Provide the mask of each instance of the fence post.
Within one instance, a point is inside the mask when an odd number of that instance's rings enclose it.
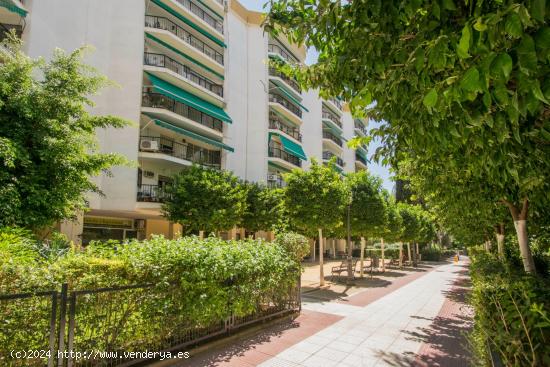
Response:
[[[70,353],[73,349],[74,340],[75,324],[76,302],[76,291],[72,291],[69,306],[69,312],[68,335],[68,341],[67,345]],[[73,367],[73,356],[71,352],[67,362],[67,367]]]
[[[302,308],[301,299],[301,273],[299,273],[298,276],[298,300],[297,300],[299,304],[299,310],[301,313]]]
[[[52,295],[52,309],[50,321],[49,344],[49,349],[50,355],[48,359],[47,367],[53,367],[54,365],[55,356],[54,354],[56,350],[55,347],[55,341],[57,314],[57,302],[58,292],[53,290]]]
[[[65,343],[66,315],[67,298],[68,288],[68,283],[62,284],[60,302],[60,313],[59,330],[59,334],[58,351],[61,352],[61,356],[58,359],[58,367],[63,367],[64,354],[65,350],[64,341]]]

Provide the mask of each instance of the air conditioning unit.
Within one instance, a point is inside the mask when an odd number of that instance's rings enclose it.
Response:
[[[144,139],[140,140],[140,150],[152,151],[156,151],[160,148],[159,147],[158,141],[154,140],[147,139]]]
[[[276,181],[278,180],[278,176],[275,174],[268,174],[267,179],[269,181]]]

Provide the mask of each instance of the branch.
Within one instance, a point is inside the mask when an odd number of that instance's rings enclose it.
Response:
[[[520,220],[519,219],[520,214],[518,209],[514,204],[509,201],[505,199],[501,199],[501,202],[506,205],[509,209],[513,218],[514,221]]]

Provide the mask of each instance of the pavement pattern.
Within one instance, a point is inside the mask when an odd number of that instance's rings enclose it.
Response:
[[[382,286],[336,293],[330,290],[310,290],[303,295],[302,312],[296,319],[265,330],[257,336],[192,357],[176,366],[294,367],[371,366],[468,366],[467,344],[463,334],[471,328],[472,312],[465,302],[464,297],[468,290],[467,261],[434,266],[425,266],[407,271],[393,270],[369,280],[388,282]]]

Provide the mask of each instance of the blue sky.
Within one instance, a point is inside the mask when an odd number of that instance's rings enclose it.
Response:
[[[377,164],[373,162],[369,165],[369,171],[374,174],[380,176],[384,182],[384,186],[387,190],[391,192],[394,185],[394,183],[390,178],[390,173],[388,168]],[[261,0],[239,0],[245,7],[251,10],[259,11],[263,11],[263,4],[267,1]],[[315,49],[309,49],[307,54],[306,63],[309,64],[313,63],[316,61],[318,53]],[[375,151],[380,145],[380,143],[377,139],[371,142],[368,150],[370,158]],[[369,123],[371,128],[378,125],[376,122],[370,121]]]

